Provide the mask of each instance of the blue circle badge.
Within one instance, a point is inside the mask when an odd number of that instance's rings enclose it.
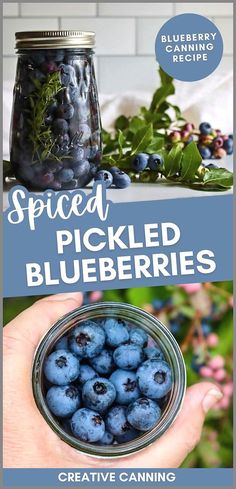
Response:
[[[220,32],[213,22],[203,16],[195,14],[182,14],[172,18],[163,25],[157,35],[155,44],[156,58],[159,64],[165,72],[174,78],[183,81],[194,81],[202,79],[210,75],[220,63],[223,53],[223,40]]]

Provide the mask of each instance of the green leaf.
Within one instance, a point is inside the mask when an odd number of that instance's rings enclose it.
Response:
[[[129,120],[126,116],[122,115],[116,119],[114,126],[117,131],[119,130],[123,130],[122,131],[128,127],[129,125]]]
[[[151,112],[159,111],[158,110],[162,103],[165,102],[167,97],[174,94],[175,92],[175,88],[173,82],[173,78],[166,74],[160,67],[159,72],[161,80],[161,87],[156,90],[153,96],[149,109],[150,113]]]
[[[165,176],[166,178],[174,176],[178,173],[180,172],[181,167],[181,163],[183,156],[183,152],[182,145],[181,143],[173,146],[165,159]]]
[[[121,159],[123,155],[123,147],[125,143],[125,141],[126,141],[124,136],[121,130],[119,128],[118,133],[119,133],[118,137],[119,153]]]
[[[181,163],[181,165],[180,180],[184,182],[189,182],[194,181],[196,172],[198,168],[202,161],[202,158],[198,150],[197,146],[195,142],[191,142],[191,143],[187,145],[183,151],[183,155]]]
[[[148,124],[147,126],[139,130],[135,135],[133,139],[131,155],[135,155],[139,152],[145,151],[147,147],[151,141],[153,137],[153,128],[152,124]]]
[[[227,188],[231,187],[233,184],[233,173],[224,168],[213,168],[204,174],[203,181],[205,184],[209,185],[215,185]]]
[[[146,151],[148,154],[152,154],[157,152],[158,151],[159,153],[159,150],[163,149],[165,141],[165,138],[163,137],[155,137],[157,138],[153,138],[150,144],[147,146]]]

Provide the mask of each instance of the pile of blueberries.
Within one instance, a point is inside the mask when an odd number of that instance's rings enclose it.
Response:
[[[80,54],[72,50],[56,49],[58,50],[33,50],[27,55],[20,55],[18,65],[14,95],[14,110],[12,127],[11,161],[16,177],[28,187],[39,189],[51,188],[55,190],[76,188],[85,186],[93,177],[101,158],[101,129],[97,91],[91,55],[84,53]],[[43,156],[43,146],[38,158],[33,152],[33,144],[30,139],[31,127],[29,123],[33,113],[30,98],[37,89],[37,82],[47,85],[50,75],[58,71],[62,89],[58,93],[48,107],[44,115],[44,129],[50,128],[52,135],[51,155]]]
[[[46,358],[44,363],[45,389],[45,397],[48,408],[65,431],[83,442],[94,443],[98,445],[108,445],[125,443],[135,439],[143,433],[149,431],[157,424],[168,401],[173,382],[172,377],[172,370],[159,346],[143,329],[129,324],[122,319],[109,317],[103,320],[89,320],[81,322],[70,330],[68,334],[59,339],[55,345],[53,350]]]
[[[200,153],[203,159],[220,159],[224,157],[233,153],[233,135],[225,135],[218,129],[213,129],[210,123],[206,122],[202,122],[199,126],[199,130],[200,131],[196,132],[193,123],[186,123],[181,131],[177,131],[179,130],[172,131],[169,137],[171,143],[175,143],[182,142],[186,145],[193,141],[196,142]]]

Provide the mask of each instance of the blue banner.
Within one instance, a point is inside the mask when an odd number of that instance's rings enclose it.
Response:
[[[48,191],[40,195],[30,193],[23,187],[14,187],[9,196],[9,207],[4,214],[4,297],[46,294],[81,290],[81,291],[164,285],[191,282],[200,282],[230,280],[232,276],[232,196],[215,196],[198,199],[181,199],[162,201],[126,203],[113,203],[107,200],[109,193],[99,184],[94,186],[91,194],[87,195],[82,191],[56,193]]]
[[[147,487],[201,487],[233,487],[233,469],[145,469],[91,469],[4,469],[3,474],[3,479],[4,487],[53,487],[108,487],[112,486],[125,487],[133,487],[137,485]]]

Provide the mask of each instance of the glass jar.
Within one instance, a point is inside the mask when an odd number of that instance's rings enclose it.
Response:
[[[38,32],[16,32],[16,47],[18,54],[18,60],[14,92],[10,144],[10,158],[16,178],[29,189],[37,190],[52,189],[56,190],[80,188],[86,186],[92,179],[101,158],[101,127],[99,106],[93,59],[95,36],[93,32],[68,31],[48,31]]]
[[[182,354],[177,342],[168,329],[158,320],[155,317],[143,310],[128,304],[109,302],[102,302],[88,305],[79,308],[66,315],[56,322],[53,326],[46,334],[39,345],[35,355],[33,367],[32,380],[34,397],[39,410],[47,422],[62,440],[80,451],[92,456],[101,457],[119,457],[134,453],[150,445],[162,435],[171,425],[176,418],[182,406],[186,388],[186,373],[185,366]],[[149,431],[144,433],[130,442],[121,444],[102,446],[84,442],[72,436],[63,429],[49,410],[45,401],[45,393],[43,367],[45,359],[51,352],[56,342],[72,328],[79,323],[86,320],[101,320],[108,317],[124,320],[133,325],[143,328],[154,341],[158,343],[164,355],[172,370],[173,383],[160,419],[156,425]]]

